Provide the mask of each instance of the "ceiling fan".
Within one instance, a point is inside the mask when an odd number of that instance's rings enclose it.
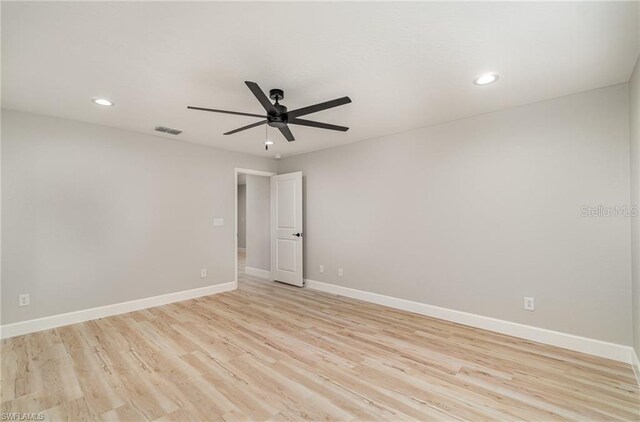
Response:
[[[273,105],[262,89],[255,82],[245,81],[246,84],[266,111],[266,115],[239,112],[190,106],[186,107],[189,109],[254,117],[264,118],[264,120],[224,133],[224,135],[229,135],[252,128],[266,124],[270,126],[278,128],[285,138],[290,142],[296,140],[288,126],[290,124],[340,131],[348,131],[348,127],[301,119],[298,117],[350,103],[351,99],[348,97],[344,97],[305,107],[290,111],[283,105],[279,104],[279,100],[284,99],[284,92],[280,89],[271,89],[268,96],[275,101]]]

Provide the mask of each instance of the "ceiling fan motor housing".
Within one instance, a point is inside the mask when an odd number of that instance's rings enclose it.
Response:
[[[276,128],[285,127],[287,124],[287,107],[278,103],[278,101],[284,99],[284,94],[283,90],[279,89],[270,89],[270,98],[276,101],[274,105],[273,105],[276,111],[276,114],[268,113],[267,117],[267,121],[268,125]]]
[[[287,115],[285,114],[277,114],[279,115],[275,115],[271,116],[271,115],[267,116],[267,121],[268,125],[274,127],[278,128],[287,126]]]

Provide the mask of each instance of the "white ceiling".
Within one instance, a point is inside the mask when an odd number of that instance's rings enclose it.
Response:
[[[286,156],[331,147],[436,123],[628,81],[638,50],[638,3],[609,2],[525,3],[297,3],[61,2],[39,3],[2,2],[2,107],[151,133],[156,124],[184,130],[180,136],[162,136],[260,155],[282,154]],[[244,80],[256,81],[263,89],[280,88],[286,92],[283,104],[292,109],[347,95],[354,103],[304,117],[351,127],[347,134],[291,125],[296,141],[288,144],[275,129],[268,129],[276,143],[267,153],[264,149],[264,126],[226,137],[222,133],[258,120],[251,118],[186,110],[187,105],[261,113],[261,107],[244,84]],[[482,88],[471,84],[476,75],[489,71],[499,72],[499,82]],[[93,96],[104,96],[114,101],[117,106],[103,109],[89,102]]]

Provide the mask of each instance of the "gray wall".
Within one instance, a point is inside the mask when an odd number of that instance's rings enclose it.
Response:
[[[247,175],[246,191],[247,221],[247,237],[246,266],[258,269],[266,270],[270,270],[270,178],[266,177],[251,175]]]
[[[281,160],[279,173],[301,170],[305,173],[305,236],[307,278],[624,344],[632,344],[631,285],[631,244],[634,239],[633,288],[636,350],[640,336],[638,262],[638,219],[612,218],[580,217],[583,205],[616,205],[639,201],[638,74],[637,66],[630,86],[620,85]],[[2,324],[226,282],[233,280],[233,167],[275,170],[276,161],[111,128],[3,110],[2,141]],[[536,297],[536,312],[522,311],[522,296]],[[31,293],[31,307],[17,308],[17,295]],[[212,227],[212,217],[225,217],[225,227]],[[268,246],[263,264],[252,264],[257,268],[269,269]],[[208,279],[198,277],[201,267],[208,267]],[[631,131],[631,175],[629,168],[629,127]],[[325,264],[326,273],[318,274],[318,264]],[[338,267],[344,268],[344,277],[337,277]],[[632,119],[627,121],[629,99]]]
[[[238,248],[246,248],[246,185],[238,185],[238,207],[237,211],[238,231]]]
[[[118,129],[11,111],[2,111],[2,253],[2,323],[9,323],[227,282],[234,281],[234,167],[272,171],[276,170],[276,161]],[[31,306],[19,308],[17,302],[20,293],[31,293]],[[225,227],[213,227],[213,216],[225,218]],[[200,279],[200,268],[208,268],[208,278]]]
[[[630,108],[630,144],[631,166],[631,203],[636,206],[640,206],[640,57],[639,57],[630,81],[629,88],[630,96],[629,100]],[[633,302],[634,340],[634,347],[637,354],[640,354],[640,217],[632,218],[631,228],[632,250],[632,268]]]
[[[305,177],[305,277],[324,282],[627,345],[632,345],[630,227],[629,218],[581,217],[581,208],[586,205],[627,205],[630,200],[628,86],[624,84],[357,143],[284,159],[279,163],[279,173],[302,170]],[[535,296],[536,312],[523,311],[523,296]],[[325,273],[319,274],[318,265],[325,264]],[[344,277],[336,275],[339,267],[344,268]]]

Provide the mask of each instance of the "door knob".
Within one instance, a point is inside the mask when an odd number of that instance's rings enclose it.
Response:
[[[302,235],[302,233],[294,233],[293,236],[297,237],[301,237]]]

